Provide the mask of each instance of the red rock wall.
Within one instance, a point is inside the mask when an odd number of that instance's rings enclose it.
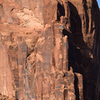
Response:
[[[12,96],[19,100],[100,100],[100,87],[99,83],[100,78],[99,75],[100,69],[99,58],[100,60],[99,49],[100,45],[99,40],[100,27],[99,23],[100,17],[100,12],[96,0],[48,0],[0,0],[0,59],[0,93],[2,94],[2,98],[4,96],[12,100]]]

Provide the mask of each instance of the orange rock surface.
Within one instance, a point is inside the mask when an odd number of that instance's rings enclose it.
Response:
[[[15,100],[100,100],[100,58],[100,41],[99,43],[100,37],[100,12],[96,0],[0,0],[0,100]]]

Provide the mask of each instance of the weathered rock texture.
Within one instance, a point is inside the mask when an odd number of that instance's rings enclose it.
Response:
[[[100,100],[100,40],[100,12],[96,0],[0,0],[0,86],[1,100],[6,96],[6,100],[13,100],[14,97],[19,100]]]

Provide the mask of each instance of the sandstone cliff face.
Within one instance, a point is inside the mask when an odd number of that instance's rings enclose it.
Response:
[[[100,74],[99,76],[100,70],[100,41],[99,43],[100,35],[100,12],[96,0],[0,0],[0,91],[1,95],[0,100],[4,99],[9,100],[13,100],[15,96],[15,98],[19,100],[100,100]]]

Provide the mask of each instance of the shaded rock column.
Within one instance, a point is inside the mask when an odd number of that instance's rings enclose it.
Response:
[[[56,23],[54,27],[55,37],[55,53],[54,51],[55,59],[55,95],[57,100],[63,100],[64,98],[63,91],[64,87],[63,74],[63,40],[62,35],[63,25],[58,23]]]
[[[25,41],[19,41],[18,46],[18,60],[19,74],[19,83],[18,96],[17,96],[19,100],[24,99],[26,100],[25,93],[26,89],[26,85],[27,83],[24,78],[25,73],[26,75],[25,70],[26,56],[27,52],[26,51],[27,47],[26,49],[26,45]],[[25,87],[24,88],[24,86],[25,86]],[[27,95],[27,94],[26,93],[26,95]]]
[[[49,27],[47,27],[43,32],[37,42],[38,47],[37,48],[36,53],[37,51],[36,58],[36,71],[35,75],[36,75],[35,79],[36,85],[35,83],[36,89],[36,93],[35,91],[36,96],[36,100],[48,100],[50,95],[50,70],[52,58],[52,39],[51,28]]]
[[[63,38],[63,72],[69,71],[68,70],[68,38],[69,37],[65,36]]]

